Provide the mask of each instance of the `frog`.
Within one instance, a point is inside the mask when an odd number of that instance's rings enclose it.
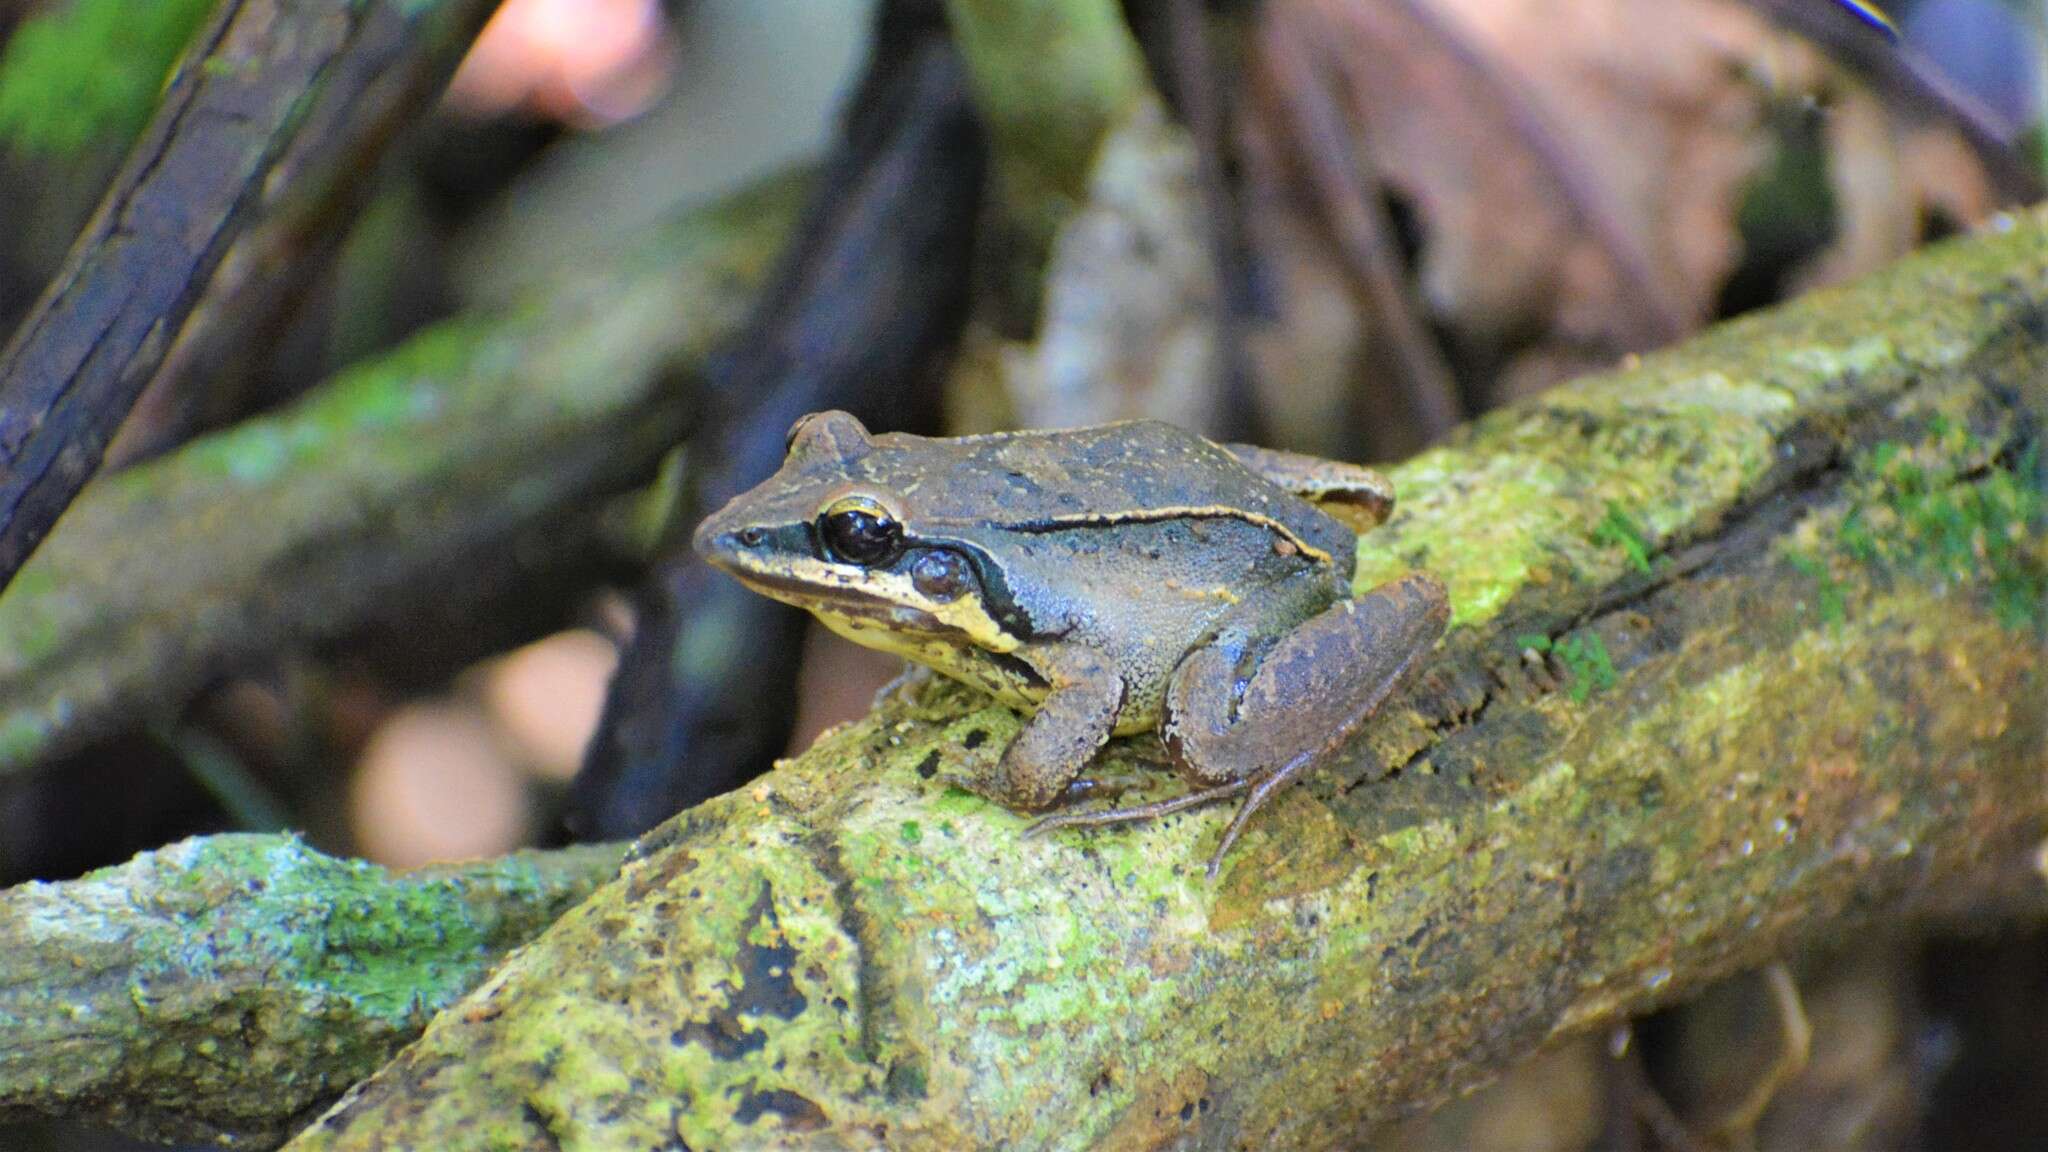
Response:
[[[1392,484],[1368,468],[1278,450],[1212,441],[1164,421],[1132,420],[1079,428],[940,437],[870,432],[851,414],[830,410],[801,417],[789,431],[785,460],[773,475],[705,518],[692,536],[698,555],[755,591],[807,610],[832,631],[978,689],[1026,717],[995,763],[992,797],[1012,809],[1041,816],[1027,834],[1132,823],[1239,796],[1239,804],[1206,864],[1212,878],[1254,814],[1286,785],[1336,757],[1423,663],[1449,625],[1445,586],[1419,569],[1353,595],[1358,536],[1384,522],[1395,507]],[[1112,738],[1153,731],[1187,790],[1159,801],[1122,807],[1085,807],[1089,766]]]

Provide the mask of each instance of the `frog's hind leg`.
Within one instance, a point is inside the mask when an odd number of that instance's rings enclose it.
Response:
[[[1247,779],[1229,782],[1138,805],[1104,810],[1062,812],[1039,819],[1026,829],[1024,834],[1029,837],[1064,828],[1104,826],[1160,817],[1203,805],[1244,792],[1252,786],[1253,781]]]
[[[1340,601],[1282,638],[1264,657],[1240,695],[1233,692],[1235,680],[1194,684],[1168,695],[1167,748],[1191,778],[1200,779],[1221,770],[1233,771],[1250,786],[1207,865],[1211,877],[1252,816],[1276,793],[1311,768],[1323,765],[1343,749],[1432,648],[1449,623],[1448,599],[1443,585],[1427,573],[1413,573],[1351,600]],[[1174,710],[1182,702],[1190,708],[1185,717]]]
[[[1061,814],[1040,822],[1033,832],[1060,827],[1095,826],[1156,817],[1240,794],[1245,796],[1207,865],[1211,877],[1253,814],[1284,786],[1342,749],[1427,653],[1447,626],[1448,608],[1444,589],[1434,578],[1418,572],[1326,609],[1267,648],[1247,679],[1241,658],[1215,645],[1188,655],[1169,686],[1161,732],[1167,751],[1194,788],[1186,794],[1140,806],[1098,812]]]

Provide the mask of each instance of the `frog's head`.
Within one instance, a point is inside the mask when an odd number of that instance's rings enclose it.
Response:
[[[699,525],[692,542],[699,555],[756,591],[813,612],[836,631],[866,645],[931,660],[907,649],[933,643],[1010,653],[1022,640],[997,621],[1007,613],[989,603],[987,558],[965,541],[918,531],[910,501],[924,473],[916,437],[872,437],[852,415],[831,411],[804,416],[791,428],[786,461],[773,477],[735,498]]]

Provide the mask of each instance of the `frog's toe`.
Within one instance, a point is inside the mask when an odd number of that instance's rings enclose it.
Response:
[[[1109,826],[1152,819],[1204,805],[1238,794],[1250,786],[1250,781],[1233,781],[1218,786],[1196,790],[1144,804],[1119,808],[1060,812],[1040,818],[1025,830],[1024,836],[1034,837],[1065,828]]]
[[[892,705],[913,703],[926,686],[934,680],[936,674],[926,666],[906,661],[904,667],[875,693],[871,705],[871,710],[879,710]]]

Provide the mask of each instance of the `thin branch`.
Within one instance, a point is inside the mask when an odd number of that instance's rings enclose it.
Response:
[[[1215,304],[1221,375],[1221,429],[1234,438],[1258,441],[1268,438],[1254,388],[1255,369],[1247,342],[1247,327],[1242,298],[1245,294],[1244,241],[1240,207],[1226,168],[1226,141],[1235,137],[1230,127],[1242,102],[1242,71],[1235,59],[1226,63],[1212,45],[1208,19],[1200,0],[1163,0],[1163,17],[1173,99],[1195,143],[1197,167],[1206,211],[1206,234],[1217,281]]]
[[[389,97],[391,86],[421,92],[452,66],[471,29],[494,7],[485,0],[411,4],[390,0],[341,5],[321,0],[225,0],[176,74],[153,120],[59,274],[0,355],[0,587],[4,589],[100,465],[107,445],[180,334],[231,246],[281,203],[369,158],[389,139],[395,123],[389,101],[373,115],[357,117],[357,105],[373,94]]]
[[[0,895],[0,1123],[40,1114],[90,1118],[149,1139],[271,1145],[414,1037],[429,1017],[474,987],[495,964],[616,873],[624,846],[602,845],[391,875],[381,868],[322,855],[285,835],[226,835],[186,841],[73,882],[22,885]]]
[[[1260,23],[1263,64],[1269,71],[1293,138],[1295,156],[1304,165],[1349,268],[1363,289],[1373,322],[1373,333],[1392,344],[1402,389],[1425,440],[1434,440],[1450,430],[1464,416],[1455,379],[1413,299],[1395,238],[1395,228],[1383,202],[1363,135],[1347,125],[1317,63],[1327,55],[1305,41],[1295,21],[1278,12]]]

